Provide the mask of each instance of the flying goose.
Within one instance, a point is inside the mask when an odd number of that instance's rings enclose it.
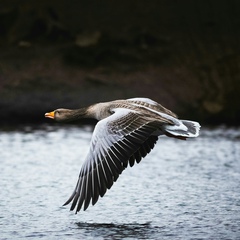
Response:
[[[107,189],[110,189],[121,173],[128,165],[133,166],[135,162],[139,163],[153,148],[158,139],[158,136],[163,135],[180,139],[184,139],[198,136],[200,127],[198,122],[183,120],[179,120],[175,114],[158,103],[148,98],[133,98],[125,100],[118,100],[94,104],[88,107],[73,110],[61,108],[45,114],[45,117],[51,118],[57,121],[66,121],[75,120],[83,118],[93,118],[98,120],[92,135],[89,151],[85,161],[82,166],[76,186],[72,194],[64,205],[72,203],[70,210],[76,209],[76,213],[83,207],[84,212],[87,209],[91,200],[93,206],[98,200],[99,196],[103,197]]]

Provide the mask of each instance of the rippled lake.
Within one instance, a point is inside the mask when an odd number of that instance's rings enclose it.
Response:
[[[223,127],[211,129],[203,127],[199,138],[186,141],[177,140],[165,137],[161,137],[152,152],[137,165],[124,171],[112,188],[94,207],[90,206],[87,211],[76,214],[69,211],[69,206],[62,207],[74,189],[81,166],[87,153],[92,131],[91,127],[57,125],[24,126],[13,129],[0,129],[0,239],[129,239],[240,239],[240,129]]]

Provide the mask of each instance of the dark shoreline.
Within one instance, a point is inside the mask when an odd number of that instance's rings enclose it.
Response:
[[[197,120],[203,124],[217,125],[221,124],[232,125],[240,125],[240,106],[239,102],[240,90],[239,78],[240,74],[240,38],[239,17],[236,10],[240,8],[240,3],[213,0],[208,5],[204,2],[184,1],[179,2],[153,1],[146,5],[144,1],[138,1],[138,5],[130,1],[107,1],[103,3],[83,1],[75,2],[65,0],[49,2],[44,0],[40,3],[29,1],[16,1],[3,1],[0,13],[0,124],[36,123],[44,121],[43,117],[44,113],[60,107],[71,108],[79,108],[97,102],[136,97],[149,97],[175,112],[181,118]]]
[[[73,66],[69,67],[62,63],[60,57],[58,64],[56,64],[54,71],[50,68],[44,70],[44,66],[49,64],[54,61],[50,58],[46,60],[35,58],[28,61],[34,61],[34,65],[24,65],[20,63],[16,74],[14,64],[11,64],[11,73],[3,76],[4,81],[0,90],[0,124],[30,123],[41,122],[45,112],[53,110],[60,107],[69,108],[78,108],[99,102],[136,97],[148,97],[160,103],[174,112],[181,118],[196,120],[205,124],[216,125],[220,124],[233,125],[239,125],[240,121],[240,106],[238,103],[239,90],[236,82],[231,87],[234,91],[226,91],[229,85],[228,81],[215,82],[223,86],[216,92],[216,86],[211,86],[211,82],[198,80],[197,75],[194,76],[191,68],[184,67],[179,74],[179,66],[174,65],[170,66],[159,66],[154,64],[140,68],[138,67],[132,67],[131,71],[124,72],[120,72],[108,67],[96,68],[81,68]],[[210,89],[206,89],[206,85],[210,85]],[[26,79],[26,72],[30,73]],[[190,74],[190,78],[184,77]],[[36,71],[36,67],[41,68]]]

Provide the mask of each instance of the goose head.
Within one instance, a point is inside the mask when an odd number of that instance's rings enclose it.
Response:
[[[59,122],[66,121],[68,121],[80,119],[86,117],[87,113],[87,109],[85,108],[73,110],[69,109],[60,108],[51,112],[45,113],[45,117],[53,119]]]

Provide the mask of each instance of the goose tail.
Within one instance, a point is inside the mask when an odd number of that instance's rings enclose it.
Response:
[[[179,120],[179,124],[177,125],[169,125],[165,127],[165,134],[170,137],[173,137],[181,139],[191,138],[199,136],[200,125],[198,122],[186,120]]]

